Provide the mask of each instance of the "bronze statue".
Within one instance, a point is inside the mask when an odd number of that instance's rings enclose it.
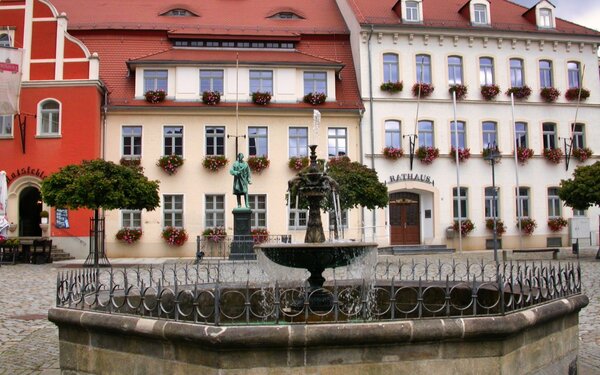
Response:
[[[230,170],[230,174],[234,176],[233,187],[233,194],[236,195],[237,201],[237,207],[240,208],[241,206],[241,196],[244,196],[245,207],[249,209],[248,190],[248,185],[251,184],[251,178],[250,169],[248,165],[244,160],[244,156],[241,152],[237,156],[236,160]]]

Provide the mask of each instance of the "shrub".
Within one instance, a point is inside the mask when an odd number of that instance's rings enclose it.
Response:
[[[314,105],[319,105],[324,103],[327,97],[326,93],[321,93],[316,92],[312,93],[309,93],[304,96],[303,99],[304,102],[307,103]]]
[[[247,160],[247,162],[251,170],[257,173],[261,173],[261,172],[269,167],[270,163],[270,161],[267,156],[249,156]]]
[[[228,160],[225,156],[221,155],[209,155],[204,158],[203,163],[203,167],[212,172],[215,172],[219,170],[225,166],[228,162]]]
[[[141,229],[137,228],[129,228],[125,227],[127,228],[121,228],[116,234],[116,239],[125,243],[130,244],[137,242],[141,237],[143,233]]]
[[[432,84],[422,83],[415,83],[412,88],[412,89],[413,96],[417,97],[419,94],[419,88],[420,90],[420,96],[424,98],[430,96],[434,91],[434,87]]]
[[[451,95],[454,91],[456,94],[456,100],[461,100],[465,98],[467,94],[467,86],[466,86],[462,84],[454,84],[449,86],[449,92]]]
[[[216,91],[204,91],[202,94],[202,100],[204,104],[211,105],[216,105],[220,103],[221,96],[220,92]]]
[[[506,227],[503,222],[502,220],[496,219],[496,232],[497,236],[502,236],[506,231]],[[494,220],[492,219],[486,219],[486,229],[493,232],[494,226]]]
[[[584,162],[589,159],[592,155],[592,151],[591,149],[586,147],[587,148],[574,148],[573,151],[573,155],[578,161],[583,162]]]
[[[461,221],[461,225],[460,230],[461,236],[463,237],[467,236],[470,232],[474,230],[475,226],[474,225],[470,219],[466,219]],[[459,231],[459,224],[458,220],[455,220],[453,226],[454,231],[457,232]]]
[[[184,228],[166,227],[162,232],[161,237],[168,243],[166,244],[177,246],[181,246],[188,240],[188,235]]]
[[[555,102],[560,95],[561,93],[556,88],[550,87],[545,87],[540,90],[540,95],[544,101],[550,103]]]
[[[184,164],[184,160],[181,156],[177,155],[166,155],[159,158],[156,165],[162,168],[167,174],[171,175],[177,172],[178,168]]]
[[[225,240],[227,236],[226,230],[222,227],[212,227],[214,228],[209,228],[205,229],[202,233],[203,238],[208,241],[214,243],[219,243]]]
[[[403,82],[385,82],[381,84],[380,89],[387,92],[392,93],[397,93],[402,91],[403,89]]]
[[[470,149],[468,148],[458,148],[458,156],[459,162],[467,161],[470,157]],[[453,147],[451,147],[450,154],[452,160],[456,162],[456,154],[457,150]]]
[[[579,98],[579,94],[580,88],[569,88],[565,93],[565,98],[569,101],[574,101],[578,99]],[[581,101],[585,101],[590,95],[590,91],[584,88],[581,88]]]
[[[271,99],[271,94],[268,92],[256,92],[252,93],[252,99],[253,103],[260,105],[266,105],[270,103]]]
[[[550,162],[554,164],[559,164],[561,161],[564,154],[560,148],[555,148],[549,149],[547,148],[543,150],[543,154],[546,159]]]
[[[511,92],[513,94],[515,98],[520,99],[527,99],[531,94],[531,90],[532,89],[525,85],[524,86],[518,87],[512,87],[507,90],[506,93],[507,96],[510,96]]]
[[[403,155],[403,151],[401,148],[389,147],[385,147],[383,150],[383,154],[387,159],[396,160],[402,157]]]
[[[531,235],[534,231],[537,226],[537,222],[533,219],[527,218],[522,218],[521,221],[521,230],[524,234],[529,235]],[[519,225],[519,223],[517,219],[517,228]]]
[[[430,147],[422,146],[417,149],[416,155],[419,160],[423,163],[428,165],[432,163],[433,161],[439,157],[439,150],[434,147]]]
[[[166,92],[163,90],[147,90],[144,95],[147,102],[155,104],[155,103],[159,103],[165,100],[166,96]]]
[[[494,99],[500,92],[500,89],[498,85],[493,84],[491,85],[482,85],[481,88],[481,95],[482,95],[484,99],[489,101]]]
[[[566,227],[568,223],[565,219],[561,217],[556,217],[558,218],[552,218],[548,219],[548,225],[549,227],[552,232],[557,232],[561,230],[565,227]]]

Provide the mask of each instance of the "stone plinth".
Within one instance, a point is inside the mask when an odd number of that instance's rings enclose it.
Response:
[[[254,243],[251,234],[251,209],[247,208],[236,208],[232,211],[234,218],[234,234],[229,257],[230,260],[252,260],[256,259],[256,255],[253,249]]]

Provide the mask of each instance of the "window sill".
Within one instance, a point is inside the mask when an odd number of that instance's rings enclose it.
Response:
[[[41,135],[39,134],[34,137],[37,139],[55,139],[62,138],[62,135],[58,134],[53,134]]]
[[[0,135],[0,140],[10,140],[14,139],[14,136],[12,135]]]

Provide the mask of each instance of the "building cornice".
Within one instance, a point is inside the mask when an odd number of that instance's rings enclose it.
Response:
[[[104,83],[100,80],[37,80],[35,81],[26,81],[22,82],[22,88],[51,88],[74,87],[96,87],[102,90],[106,89]]]

